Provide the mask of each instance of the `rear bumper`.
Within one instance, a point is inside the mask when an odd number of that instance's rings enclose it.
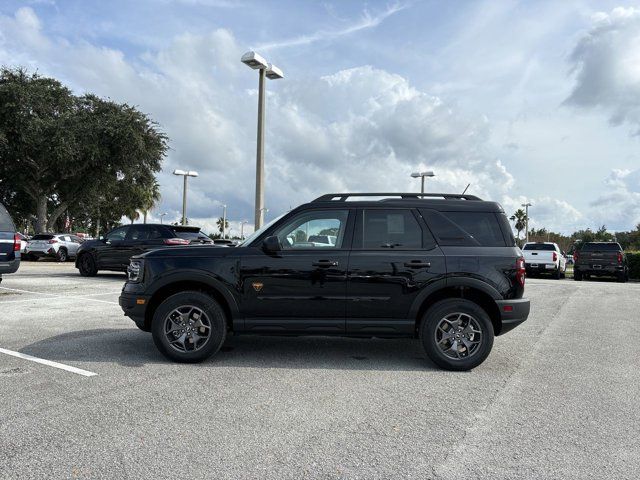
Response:
[[[9,274],[14,273],[18,270],[20,263],[20,258],[19,256],[13,260],[7,261],[0,261],[0,275],[5,274]]]
[[[127,316],[137,323],[144,323],[146,308],[150,297],[145,295],[132,294],[122,292],[119,298],[119,304],[123,311],[125,316]],[[143,301],[145,303],[139,303]]]
[[[625,265],[604,265],[600,268],[596,268],[592,265],[574,265],[574,276],[576,272],[583,274],[598,276],[616,276],[625,273],[626,269]]]
[[[501,327],[499,335],[506,333],[513,329],[522,323],[528,318],[530,311],[530,301],[527,299],[515,299],[511,300],[505,300],[495,301],[498,307],[501,315]]]

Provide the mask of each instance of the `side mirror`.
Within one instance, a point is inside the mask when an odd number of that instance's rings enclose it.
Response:
[[[282,251],[282,246],[280,241],[277,236],[270,236],[265,238],[262,245],[263,250],[268,253],[276,253]]]

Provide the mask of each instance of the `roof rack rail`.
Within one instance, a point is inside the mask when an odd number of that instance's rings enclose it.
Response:
[[[315,202],[344,201],[351,197],[399,197],[403,199],[415,199],[434,198],[454,199],[463,200],[480,201],[481,199],[477,196],[465,194],[439,193],[334,193],[323,195],[312,201]]]

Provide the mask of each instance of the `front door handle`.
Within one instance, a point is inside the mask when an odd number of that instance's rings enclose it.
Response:
[[[339,265],[337,261],[325,260],[319,260],[317,261],[312,263],[312,266],[324,268],[326,268]]]
[[[410,268],[428,268],[432,265],[431,264],[430,262],[426,262],[419,260],[412,260],[412,261],[404,263],[404,266]]]

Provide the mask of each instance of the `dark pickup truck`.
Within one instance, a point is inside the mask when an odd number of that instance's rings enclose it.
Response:
[[[587,242],[582,245],[581,248],[574,253],[574,280],[579,281],[583,280],[583,278],[588,279],[592,276],[604,276],[615,277],[618,282],[627,282],[629,275],[627,259],[619,243],[613,242]]]

